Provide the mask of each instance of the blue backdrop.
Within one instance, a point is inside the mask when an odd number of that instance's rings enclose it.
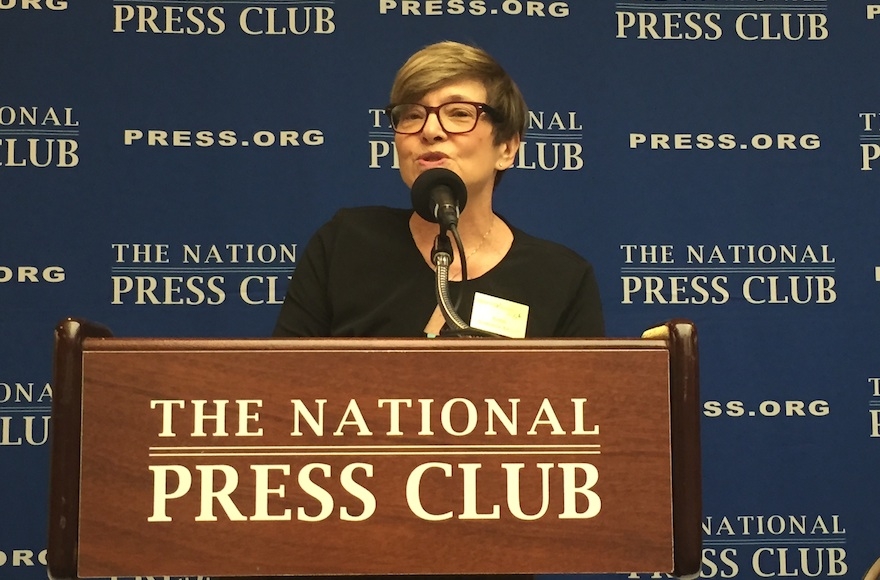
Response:
[[[880,4],[857,0],[537,0],[250,0],[232,1],[0,0],[0,471],[0,578],[45,578],[52,330],[63,316],[80,316],[106,324],[119,336],[268,336],[290,274],[310,235],[340,207],[371,204],[408,206],[409,193],[395,172],[392,135],[381,116],[395,70],[417,48],[444,38],[474,43],[492,52],[518,82],[532,110],[530,126],[516,165],[495,193],[498,212],[527,232],[566,244],[593,262],[599,276],[609,336],[637,336],[653,323],[676,317],[692,318],[700,329],[704,464],[704,576],[726,578],[819,577],[859,578],[880,555],[880,362],[876,332],[880,318],[880,80]]]

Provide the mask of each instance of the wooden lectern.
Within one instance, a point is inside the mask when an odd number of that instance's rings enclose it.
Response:
[[[117,339],[101,326],[70,319],[56,330],[48,562],[50,578],[161,576],[260,577],[316,575],[617,573],[664,572],[682,576],[698,574],[701,562],[701,497],[697,347],[694,325],[678,320],[650,330],[640,339]]]

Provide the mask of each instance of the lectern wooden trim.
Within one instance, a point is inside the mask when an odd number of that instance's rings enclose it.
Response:
[[[49,576],[56,579],[125,576],[281,577],[307,575],[578,573],[666,572],[681,576],[698,574],[701,562],[701,496],[697,338],[692,323],[677,320],[649,330],[640,339],[115,339],[106,327],[70,318],[56,328],[48,562]]]

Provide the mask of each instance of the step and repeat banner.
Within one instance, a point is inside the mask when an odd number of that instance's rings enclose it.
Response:
[[[64,317],[78,316],[105,324],[119,336],[265,337],[271,333],[290,274],[311,235],[342,206],[409,206],[409,191],[398,176],[392,134],[383,115],[393,75],[411,52],[445,38],[476,44],[492,53],[519,83],[532,113],[518,159],[495,193],[497,211],[524,231],[565,244],[591,261],[597,270],[609,336],[632,337],[658,322],[677,317],[692,319],[700,330],[704,485],[704,578],[860,578],[880,556],[880,74],[880,2],[848,0],[0,0],[0,518],[0,578],[45,578],[53,327]]]

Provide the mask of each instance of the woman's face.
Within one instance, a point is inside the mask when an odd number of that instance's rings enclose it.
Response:
[[[482,114],[473,131],[458,134],[446,133],[440,124],[436,114],[429,114],[422,132],[414,134],[394,134],[402,179],[409,188],[422,172],[435,167],[444,167],[457,173],[467,186],[469,199],[491,195],[496,172],[511,167],[519,146],[519,138],[515,137],[507,142],[494,144],[493,127],[487,115]],[[438,106],[449,102],[462,101],[485,103],[487,98],[486,90],[481,82],[472,80],[461,80],[449,84],[426,94],[418,103],[427,106]]]

